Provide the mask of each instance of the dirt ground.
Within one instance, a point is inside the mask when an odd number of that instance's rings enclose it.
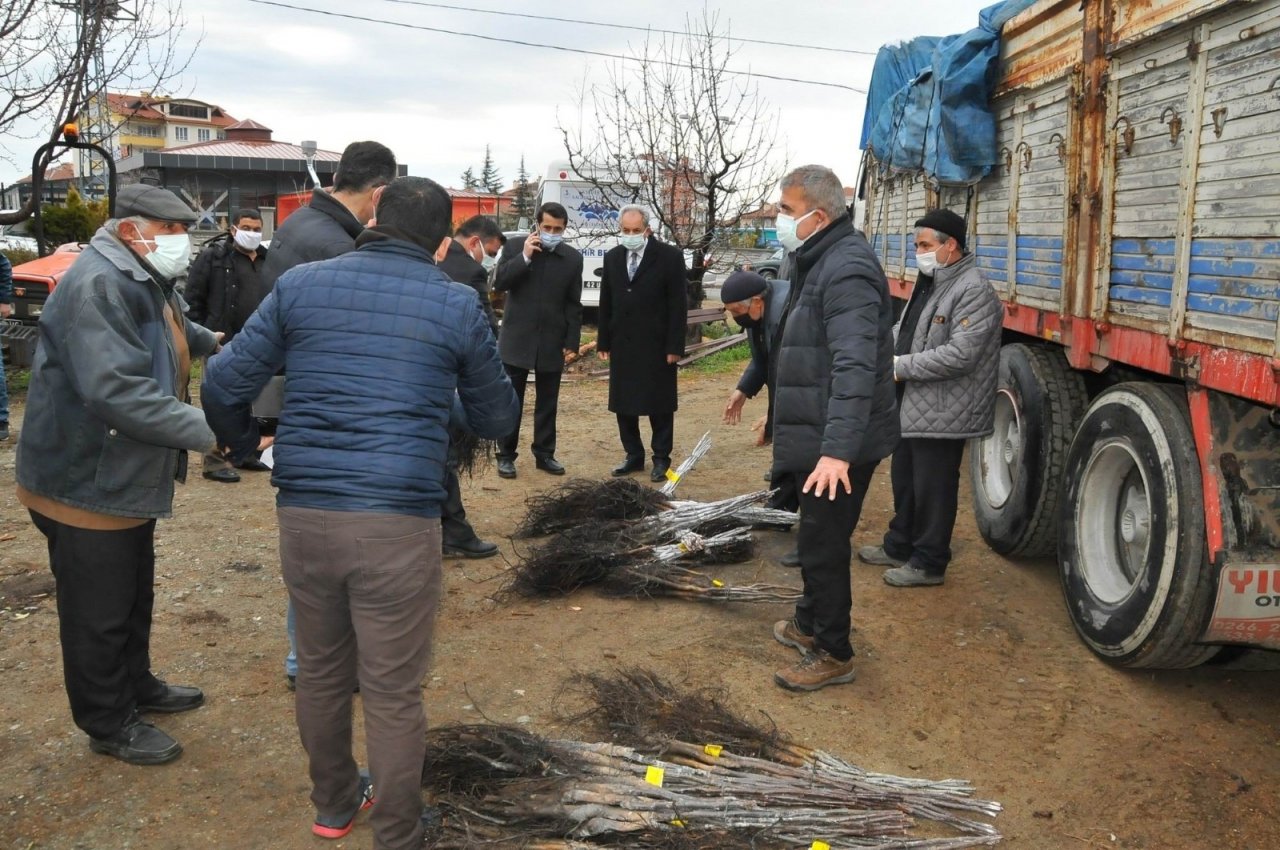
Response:
[[[1172,673],[1117,671],[1095,659],[1072,633],[1052,562],[1014,563],[989,552],[962,508],[951,571],[943,588],[900,590],[883,585],[877,568],[854,564],[857,682],[800,696],[775,687],[771,674],[795,656],[770,638],[771,624],[789,611],[770,605],[718,607],[687,602],[606,600],[592,595],[498,606],[489,599],[507,566],[503,559],[446,563],[447,593],[438,631],[434,669],[423,687],[430,723],[490,720],[525,724],[537,732],[574,734],[557,721],[567,706],[560,686],[567,673],[641,664],[691,684],[719,683],[740,712],[763,712],[801,743],[830,750],[870,770],[910,776],[964,778],[1007,809],[996,821],[1009,848],[1280,848],[1280,675],[1208,669]],[[369,848],[372,839],[364,819],[348,839],[330,843],[311,837],[306,769],[283,676],[285,592],[279,575],[272,490],[265,475],[248,474],[238,486],[207,482],[197,474],[177,492],[175,519],[159,524],[153,661],[157,673],[174,682],[200,685],[209,699],[199,711],[157,720],[186,746],[182,758],[165,767],[138,768],[92,753],[69,715],[61,679],[57,624],[43,542],[13,497],[13,442],[0,444],[0,766],[0,848],[277,848]],[[687,498],[718,499],[762,487],[768,449],[752,449],[748,426],[724,427],[718,417],[733,376],[695,375],[682,379],[675,452],[680,457],[709,428],[716,445],[679,490]],[[580,380],[561,394],[559,457],[574,477],[604,477],[621,457],[602,382]],[[525,453],[516,481],[501,481],[492,471],[464,485],[468,510],[482,536],[502,542],[506,559],[524,496],[560,482],[536,470]],[[726,579],[798,583],[798,575],[775,562],[793,543],[789,533],[762,532],[756,561],[724,569]],[[876,543],[891,513],[887,462],[878,471],[854,543]],[[747,422],[764,410],[760,399],[747,406]]]

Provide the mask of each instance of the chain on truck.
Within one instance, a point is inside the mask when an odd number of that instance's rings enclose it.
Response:
[[[973,508],[981,535],[996,552],[1011,556],[1056,556],[1067,611],[1081,639],[1094,653],[1119,666],[1173,668],[1241,658],[1249,647],[1280,648],[1280,217],[1280,0],[1164,0],[1014,0],[986,9],[979,29],[953,40],[921,39],[881,51],[871,83],[863,142],[864,227],[898,298],[906,298],[915,279],[913,222],[941,205],[964,215],[978,264],[1005,304],[994,434],[969,445]],[[998,80],[980,103],[965,102],[965,92],[982,91]]]

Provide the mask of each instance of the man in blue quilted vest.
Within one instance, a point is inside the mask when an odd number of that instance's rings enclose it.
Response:
[[[449,247],[451,199],[441,186],[425,178],[405,177],[388,184],[378,203],[375,223],[358,237],[355,252],[286,271],[232,344],[210,362],[203,393],[206,415],[233,461],[249,456],[258,443],[250,402],[282,366],[288,375],[274,447],[282,571],[296,615],[298,659],[296,715],[313,782],[314,834],[331,839],[348,835],[360,810],[370,807],[376,849],[421,848],[423,839],[421,780],[426,728],[421,689],[430,656],[433,625],[441,594],[441,504],[444,500],[450,420],[486,439],[503,438],[515,428],[520,409],[475,290],[451,281],[437,266]],[[352,754],[352,690],[358,682],[363,700],[370,774],[359,772]]]

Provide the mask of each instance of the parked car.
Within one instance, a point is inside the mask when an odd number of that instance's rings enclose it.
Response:
[[[752,270],[758,273],[766,279],[772,280],[777,278],[781,264],[785,255],[785,249],[780,247],[776,250],[766,259],[750,264]]]
[[[34,252],[38,250],[37,241],[30,234],[30,218],[15,224],[7,225],[0,225],[0,250],[22,250]],[[17,212],[15,210],[2,210],[3,213]]]

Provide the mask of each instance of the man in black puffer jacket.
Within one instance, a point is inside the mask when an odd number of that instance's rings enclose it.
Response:
[[[792,618],[775,624],[775,639],[804,653],[800,663],[776,672],[774,681],[788,689],[809,691],[852,680],[850,542],[876,463],[893,452],[900,434],[893,378],[892,307],[885,276],[866,240],[851,224],[840,179],[826,167],[811,165],[795,169],[783,179],[777,234],[785,246],[797,249],[789,305],[778,357],[774,434],[774,476],[791,473],[801,494],[801,521],[796,539],[805,593]]]

